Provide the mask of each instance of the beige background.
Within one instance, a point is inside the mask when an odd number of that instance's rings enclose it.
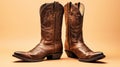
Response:
[[[52,60],[40,62],[33,63],[17,62],[13,62],[19,60],[11,56],[12,55],[14,51],[20,50],[23,51],[27,51],[31,49],[38,43],[39,43],[40,37],[40,28],[39,9],[41,4],[46,3],[53,2],[54,0],[0,0],[0,65],[7,67],[7,66],[16,67],[24,67],[28,66],[30,67],[37,66],[35,67],[46,66],[54,66],[52,67],[61,66],[66,66],[73,67],[73,65],[77,67],[78,66],[82,66],[86,67],[90,66],[95,67],[104,66],[102,67],[110,66],[119,67],[120,65],[120,21],[120,0],[71,0],[71,2],[75,3],[76,2],[81,2],[85,5],[84,24],[83,28],[84,32],[84,39],[86,43],[89,47],[95,51],[102,51],[105,53],[106,57],[106,58],[101,60],[101,62],[97,63],[87,63],[79,62],[79,61],[75,59],[67,58],[66,54],[64,53],[61,60]],[[65,23],[63,18],[62,37],[64,43],[65,37]],[[69,0],[55,0],[57,1],[58,1],[64,5],[68,2],[69,2]]]

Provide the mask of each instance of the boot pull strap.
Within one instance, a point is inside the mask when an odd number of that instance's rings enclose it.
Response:
[[[68,10],[69,11],[70,11],[72,2],[69,2],[67,6]]]
[[[80,2],[78,2],[78,10],[80,7]]]
[[[54,1],[53,6],[53,10],[54,12],[56,7],[55,4],[56,6],[56,1]]]
[[[82,16],[84,16],[85,8],[85,6],[81,3],[79,1],[78,6],[78,7]]]

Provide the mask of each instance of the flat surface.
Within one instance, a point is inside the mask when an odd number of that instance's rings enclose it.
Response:
[[[2,58],[0,58],[1,59],[0,64],[0,66],[5,67],[9,67],[7,66],[12,67],[22,67],[20,66],[25,67],[41,67],[39,66],[45,67],[49,67],[47,66],[54,67],[74,67],[72,66],[79,67],[119,67],[120,65],[120,59],[108,58],[106,58],[94,63],[90,63],[80,62],[78,60],[66,57],[65,53],[60,60],[46,60],[42,62],[22,62],[18,59],[14,58],[11,56],[2,56]]]
[[[9,67],[7,66],[14,67],[22,67],[20,66],[25,67],[40,67],[40,66],[44,67],[42,66],[46,67],[50,66],[54,67],[58,66],[57,67],[67,66],[65,67],[74,67],[72,66],[78,67],[82,67],[80,66],[85,67],[102,67],[100,66],[105,67],[114,67],[112,66],[117,67],[119,67],[120,65],[120,61],[119,52],[117,56],[116,52],[115,54],[114,51],[109,53],[113,53],[113,55],[111,54],[108,53],[110,52],[104,51],[104,52],[106,56],[107,57],[103,59],[98,61],[98,62],[93,63],[89,63],[81,62],[76,59],[70,58],[67,57],[65,53],[64,52],[60,60],[47,60],[40,62],[22,62],[18,59],[14,57],[12,57],[13,52],[16,51],[27,51],[35,46],[34,39],[33,41],[31,37],[31,40],[30,38],[26,40],[20,39],[22,40],[16,39],[18,40],[7,40],[3,41],[4,43],[4,45],[8,45],[11,44],[15,46],[6,46],[5,48],[5,46],[1,49],[4,49],[0,51],[0,61],[1,59],[0,64],[0,66],[5,67]],[[99,49],[103,49],[102,48],[98,48],[97,46],[93,46],[96,47]],[[36,40],[35,42],[37,43]],[[28,45],[31,44],[30,46]]]

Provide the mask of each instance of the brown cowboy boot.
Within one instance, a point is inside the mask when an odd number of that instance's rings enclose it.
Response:
[[[59,3],[57,2],[53,2],[55,3],[47,3],[42,5],[40,9],[41,26],[41,40],[39,44],[34,48],[31,50],[27,52],[24,52],[20,51],[14,52],[14,55],[13,56],[17,58],[22,59],[24,61],[29,61],[33,62],[36,61],[40,61],[44,60],[45,57],[50,60],[51,58],[51,60],[54,59],[60,59],[60,58],[62,54],[63,47],[62,44],[61,35],[62,19],[64,11],[64,10],[63,6]]]
[[[83,5],[79,3],[73,4],[70,2],[71,3],[67,3],[64,7],[65,14],[66,28],[66,37],[65,46],[65,50],[67,54],[68,57],[74,58],[78,58],[80,62],[81,61],[90,62],[98,60],[103,58],[106,56],[101,52],[94,52],[86,46],[83,40],[82,28],[83,24],[83,12],[80,12],[84,9],[82,8],[83,9],[79,8],[84,6]]]

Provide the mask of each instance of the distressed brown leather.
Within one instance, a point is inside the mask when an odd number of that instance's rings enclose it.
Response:
[[[65,46],[65,50],[68,56],[68,57],[77,58],[81,61],[95,61],[101,59],[105,57],[102,52],[95,52],[88,48],[84,42],[83,37],[82,27],[83,25],[83,15],[81,15],[80,10],[81,4],[79,3],[72,4],[71,2],[69,3],[67,3],[64,7],[65,16],[66,28],[66,37]]]
[[[55,3],[46,3],[41,6],[40,11],[41,27],[41,40],[39,44],[31,50],[27,52],[19,51],[15,52],[13,56],[23,60],[24,61],[42,61],[46,56],[47,58],[48,59],[60,59],[60,58],[62,54],[63,46],[62,47],[61,33],[62,21],[64,10],[63,6],[59,3],[57,2],[53,2]]]

